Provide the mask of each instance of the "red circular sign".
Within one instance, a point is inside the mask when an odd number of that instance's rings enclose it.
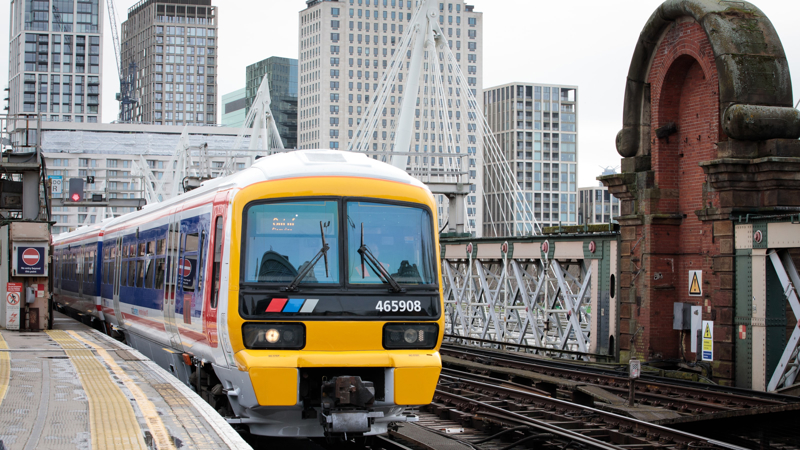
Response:
[[[472,243],[468,243],[466,247],[467,256],[469,256],[471,255],[473,251],[473,247]]]
[[[25,265],[32,266],[38,263],[40,259],[40,254],[36,249],[32,248],[27,248],[29,249],[24,250],[22,254],[22,260]]]
[[[544,253],[548,253],[549,251],[549,243],[546,239],[541,245],[541,251]]]
[[[754,239],[756,243],[761,243],[763,239],[763,234],[761,230],[757,230],[754,235]]]
[[[590,253],[595,253],[596,249],[596,245],[595,241],[591,241],[589,244],[589,249]]]
[[[192,264],[190,260],[182,258],[179,261],[179,273],[184,277],[188,277],[191,273]]]
[[[508,253],[508,243],[507,241],[502,244],[501,245],[501,252],[505,254],[506,253]]]

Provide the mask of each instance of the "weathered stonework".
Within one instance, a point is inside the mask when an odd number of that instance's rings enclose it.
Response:
[[[621,319],[620,352],[621,357],[694,359],[687,336],[671,329],[673,302],[688,302],[703,306],[703,320],[715,320],[714,378],[726,384],[733,382],[733,252],[731,215],[741,213],[766,212],[800,204],[800,112],[793,108],[789,69],[781,43],[769,19],[751,3],[707,0],[669,0],[653,13],[640,35],[628,74],[623,115],[623,129],[617,134],[617,149],[622,158],[622,173],[599,178],[621,202],[622,255],[620,282]],[[689,270],[703,270],[702,297],[689,296]]]

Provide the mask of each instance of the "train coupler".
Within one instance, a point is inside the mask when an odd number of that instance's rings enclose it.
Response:
[[[344,433],[362,433],[370,431],[371,425],[375,418],[383,417],[383,412],[369,411],[375,400],[375,391],[373,383],[368,381],[363,381],[357,376],[338,376],[322,383],[321,390],[321,401],[322,411],[319,417],[320,422],[325,430],[325,435]]]

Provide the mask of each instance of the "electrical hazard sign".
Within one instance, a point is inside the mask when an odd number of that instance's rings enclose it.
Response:
[[[689,270],[689,287],[688,296],[702,296],[702,270]]]
[[[703,361],[713,361],[713,321],[702,321],[702,352],[701,356]]]

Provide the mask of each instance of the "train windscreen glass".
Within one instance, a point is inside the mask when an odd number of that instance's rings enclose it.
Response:
[[[348,280],[350,284],[424,285],[436,283],[435,256],[431,216],[428,211],[420,208],[390,204],[366,202],[347,202],[346,208],[347,214]]]
[[[299,284],[318,283],[339,283],[339,257],[338,204],[334,201],[306,201],[302,202],[258,204],[250,206],[246,213],[246,223],[244,282],[284,283],[289,284],[295,282]],[[301,279],[297,277],[305,271]]]

